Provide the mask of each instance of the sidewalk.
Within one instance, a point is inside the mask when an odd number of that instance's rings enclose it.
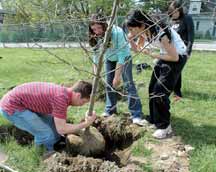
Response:
[[[195,42],[193,46],[193,50],[198,50],[203,51],[201,50],[210,51],[216,51],[216,41],[214,41],[210,43],[205,43]]]
[[[37,43],[0,43],[0,48],[76,48],[80,47],[80,44],[75,42],[68,43],[60,42],[39,42]],[[216,51],[216,41],[212,41],[211,43],[207,42],[205,43],[199,42],[195,42],[193,46],[193,50],[197,50],[204,51],[202,50],[209,51]],[[88,47],[90,46],[86,43],[85,42],[84,47]]]
[[[0,150],[0,163],[4,163],[7,159],[7,156],[4,152]],[[1,171],[1,170],[0,169],[0,171]]]

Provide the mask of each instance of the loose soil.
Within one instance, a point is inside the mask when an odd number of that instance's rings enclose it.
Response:
[[[152,152],[150,156],[146,157],[135,157],[131,155],[131,148],[133,144],[136,144],[138,139],[145,137],[145,132],[153,132],[153,129],[149,129],[149,127],[140,127],[131,123],[131,120],[126,117],[112,116],[108,118],[98,118],[94,124],[94,127],[103,135],[105,142],[104,150],[98,154],[92,155],[84,155],[77,150],[79,149],[71,149],[70,144],[65,150],[60,153],[55,153],[44,161],[47,167],[46,171],[49,172],[141,172],[145,171],[143,167],[150,163],[152,170],[147,171],[160,172],[189,172],[189,152],[194,149],[189,145],[184,145],[182,142],[180,137],[174,136],[166,139],[153,141],[145,139],[143,147],[150,150]],[[0,141],[4,143],[8,136],[14,136],[18,143],[23,145],[32,143],[33,137],[29,134],[12,126],[0,126]],[[78,145],[82,145],[83,140],[80,141],[81,135],[73,135],[71,139],[79,143]],[[81,150],[83,146],[77,147]],[[87,143],[86,139],[84,142]]]

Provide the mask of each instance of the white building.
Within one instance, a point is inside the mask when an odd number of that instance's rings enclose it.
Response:
[[[5,13],[2,7],[1,0],[0,3],[0,24],[4,23],[3,22],[4,17],[4,13]]]
[[[210,38],[216,38],[216,17],[214,12],[204,13],[200,13],[201,9],[201,6],[203,2],[200,0],[190,0],[190,4],[189,8],[188,13],[192,15],[194,22],[195,29],[195,33],[196,37],[200,37],[209,39]],[[215,4],[215,8],[216,10],[216,6]],[[208,1],[205,2],[208,3]]]
[[[190,14],[200,14],[202,1],[200,0],[190,0],[190,4],[188,12]]]

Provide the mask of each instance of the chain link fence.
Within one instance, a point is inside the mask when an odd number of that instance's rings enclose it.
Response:
[[[48,23],[30,24],[0,24],[0,43],[23,43],[30,42],[28,43],[39,42],[84,42],[88,41],[88,20],[84,21],[78,19],[73,21],[57,21]],[[197,17],[193,17],[194,19],[195,33],[195,39],[214,39],[216,36],[216,19],[209,16],[203,20],[203,16],[202,18]],[[122,26],[123,22],[125,18],[124,16],[119,16],[115,24],[121,26]]]

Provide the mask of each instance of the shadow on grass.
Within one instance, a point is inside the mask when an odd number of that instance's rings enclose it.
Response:
[[[196,99],[202,100],[206,100],[204,101],[211,100],[216,100],[216,94],[208,93],[201,92],[191,91],[185,90],[184,93],[183,92],[185,98],[188,98],[194,100],[198,100]]]
[[[189,144],[193,146],[206,145],[211,145],[211,144],[215,145],[216,141],[216,126],[206,125],[201,125],[203,124],[198,125],[194,125],[191,122],[184,119],[180,118],[173,117],[172,122],[175,132],[177,136],[181,136],[184,143]]]
[[[15,127],[16,126],[8,125],[1,125],[0,128],[0,143],[4,143],[5,142],[9,139],[11,138],[9,137],[14,137],[18,144],[23,145],[27,145],[31,144],[33,140],[33,136],[26,132]]]

